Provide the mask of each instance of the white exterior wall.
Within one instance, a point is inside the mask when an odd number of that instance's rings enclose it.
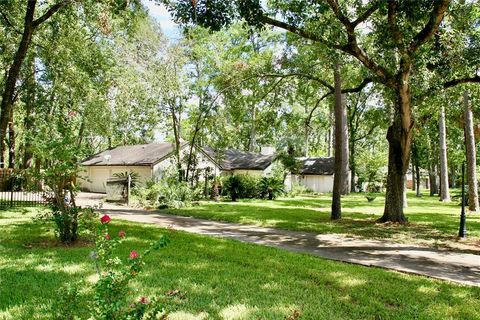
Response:
[[[262,170],[249,170],[239,169],[237,170],[232,170],[231,173],[235,175],[245,175],[256,176],[260,177],[264,176],[264,171]]]
[[[158,182],[164,174],[169,171],[175,170],[176,166],[176,161],[175,156],[171,155],[171,156],[167,158],[153,166],[153,179]],[[197,158],[197,164],[196,169],[202,170],[208,167],[211,168],[210,174],[217,176],[220,174],[220,169],[202,153],[194,151]],[[188,155],[189,150],[188,145],[181,150],[181,156],[184,160]],[[182,163],[184,171],[186,169],[184,163]]]
[[[118,173],[129,172],[131,171],[139,174],[140,183],[144,183],[147,181],[152,179],[152,170],[150,166],[89,166],[84,168],[86,170],[80,173],[78,181],[82,189],[93,192],[106,193],[106,187],[105,189],[107,179],[113,177],[114,174]]]
[[[224,171],[227,175],[231,174],[240,175],[249,175],[253,176],[262,177],[269,176],[272,172],[274,165],[272,164],[263,170],[242,169],[237,169],[229,171]]]
[[[108,178],[113,177],[113,174],[132,171],[138,173],[140,177],[140,184],[150,180],[159,181],[167,171],[175,170],[176,162],[174,155],[169,156],[152,167],[150,166],[91,166],[85,167],[85,170],[79,173],[78,181],[82,189],[92,192],[106,193],[105,185]],[[198,162],[197,169],[211,168],[210,174],[220,175],[220,169],[202,153],[198,152],[197,155]],[[182,156],[187,157],[189,149],[185,147],[182,150]]]
[[[323,193],[328,192],[333,192],[333,185],[334,175],[309,175],[299,176],[297,175],[293,177],[292,181],[296,182],[315,192]]]

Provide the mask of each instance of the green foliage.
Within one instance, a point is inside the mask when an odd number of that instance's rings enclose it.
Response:
[[[279,177],[274,175],[269,177],[261,177],[245,174],[234,175],[230,175],[223,178],[223,186],[222,190],[224,195],[230,197],[232,201],[237,201],[237,199],[247,199],[260,198],[262,199],[268,197],[268,199],[272,200],[280,195],[284,194],[284,190],[283,177]]]
[[[266,196],[270,200],[272,200],[285,193],[284,188],[284,184],[283,179],[275,177],[276,176],[272,176],[270,177],[262,177],[259,182],[259,187],[258,187],[260,196],[263,200]]]
[[[242,174],[238,175],[233,174],[225,177],[223,181],[223,194],[230,197],[232,201],[236,201],[238,199],[251,198],[255,198],[259,197],[259,183],[261,178],[247,174],[245,175]]]
[[[364,183],[367,183],[366,190],[368,192],[379,192],[383,188],[386,177],[386,167],[387,163],[386,158],[386,154],[381,152],[373,152],[366,150],[359,154],[357,161],[357,169],[359,190],[363,190],[361,188]]]
[[[157,315],[163,314],[163,310],[155,299],[150,300],[145,297],[141,297],[139,301],[133,302],[131,295],[131,290],[129,283],[138,276],[145,263],[144,259],[152,250],[156,250],[164,247],[168,244],[169,240],[166,236],[161,236],[159,240],[151,244],[150,248],[144,251],[143,255],[139,255],[136,251],[132,250],[126,263],[120,258],[113,254],[116,248],[126,236],[123,230],[119,231],[117,238],[109,233],[109,228],[110,218],[106,215],[101,218],[101,224],[97,233],[95,244],[95,251],[92,252],[91,257],[95,262],[95,266],[99,277],[98,281],[94,284],[94,297],[91,310],[91,316],[95,319],[103,319],[107,320],[114,319],[157,319]]]
[[[79,284],[74,284],[68,283],[60,288],[57,292],[58,299],[54,299],[54,301],[51,307],[51,312],[53,320],[75,320],[80,318],[76,316],[80,306],[79,301],[80,295]]]
[[[203,190],[201,186],[193,187],[187,182],[183,181],[179,181],[177,173],[173,171],[166,174],[157,182],[152,182],[154,181],[147,182],[145,186],[136,187],[133,191],[134,198],[144,207],[168,207],[177,208],[190,206],[196,201],[200,200],[203,195]]]
[[[113,175],[114,177],[121,178],[127,180],[129,176],[130,178],[130,185],[132,188],[137,187],[140,181],[140,177],[139,173],[132,171],[125,171],[127,172],[115,173]]]

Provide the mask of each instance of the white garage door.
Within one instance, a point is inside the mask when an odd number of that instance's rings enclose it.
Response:
[[[107,179],[110,177],[109,172],[109,168],[99,168],[91,167],[90,170],[90,181],[91,179],[90,187],[90,191],[93,192],[98,192],[103,193],[107,192],[105,187]]]

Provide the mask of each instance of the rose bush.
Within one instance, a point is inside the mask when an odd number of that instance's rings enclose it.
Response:
[[[95,251],[92,252],[91,256],[95,262],[95,265],[99,278],[94,287],[94,296],[93,305],[91,309],[91,316],[95,319],[158,319],[159,316],[165,316],[165,312],[156,299],[149,299],[146,297],[141,297],[134,303],[130,298],[132,293],[128,283],[136,277],[137,277],[143,266],[145,257],[153,250],[165,247],[168,244],[169,240],[166,236],[162,236],[157,242],[152,243],[150,247],[141,256],[136,250],[132,250],[126,263],[120,258],[113,255],[114,250],[126,237],[126,232],[122,230],[118,232],[118,237],[112,237],[109,232],[109,224],[112,220],[107,214],[100,218],[100,224],[95,243]]]
[[[93,298],[88,306],[90,319],[109,320],[135,320],[166,319],[166,313],[157,299],[143,296],[134,298],[134,293],[129,285],[130,281],[137,277],[145,263],[145,257],[153,251],[164,247],[170,242],[166,236],[161,236],[158,241],[151,243],[150,247],[141,254],[132,249],[127,257],[122,258],[114,255],[115,248],[128,236],[124,230],[119,231],[116,237],[109,232],[109,225],[112,220],[108,215],[103,215],[101,219],[95,234],[95,249],[90,253],[90,257],[94,262],[98,278],[93,287]],[[52,306],[52,315],[54,319],[81,319],[75,314],[83,308],[77,305],[79,290],[79,285],[69,285],[59,290],[59,302]],[[67,303],[69,308],[59,307],[59,303]],[[66,295],[69,291],[72,294]]]

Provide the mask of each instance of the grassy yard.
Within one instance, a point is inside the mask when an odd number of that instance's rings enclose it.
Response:
[[[284,319],[298,309],[302,319],[480,319],[480,288],[466,287],[421,277],[325,260],[307,255],[232,241],[205,237],[175,231],[170,235],[172,242],[166,249],[154,253],[148,257],[146,268],[133,285],[139,294],[157,295],[162,298],[173,319]],[[31,221],[32,210],[0,211],[0,319],[48,319],[49,308],[56,296],[56,290],[63,284],[80,280],[91,281],[95,273],[89,255],[93,247],[87,244],[71,247],[65,247],[54,244],[52,227]],[[112,220],[111,231],[126,230],[128,239],[118,248],[118,255],[126,258],[131,249],[141,250],[147,247],[149,242],[158,238],[160,234],[168,231],[151,226]],[[297,198],[296,202],[281,200],[274,205],[285,202],[284,207],[296,208],[303,201]],[[304,206],[315,206],[314,199],[305,199]],[[90,291],[83,290],[82,301],[87,301]],[[168,294],[169,290],[179,290],[177,294]],[[244,203],[239,205],[247,206],[252,204]]]
[[[375,221],[380,217],[383,211],[384,197],[379,195],[373,202],[368,202],[364,195],[350,195],[342,198],[342,221],[330,221],[331,195],[327,195],[290,198],[280,198],[274,201],[262,200],[243,200],[235,203],[231,202],[203,202],[198,206],[182,209],[170,209],[161,211],[169,214],[189,216],[214,220],[256,225],[283,229],[324,233],[335,233],[377,239],[390,239],[397,242],[421,244],[436,247],[448,247],[458,249],[480,251],[480,214],[469,214],[467,218],[468,240],[457,241],[460,207],[457,201],[448,204],[439,202],[437,197],[430,197],[426,196],[418,198],[411,192],[408,197],[409,208],[404,209],[409,220],[409,224],[379,224]]]

